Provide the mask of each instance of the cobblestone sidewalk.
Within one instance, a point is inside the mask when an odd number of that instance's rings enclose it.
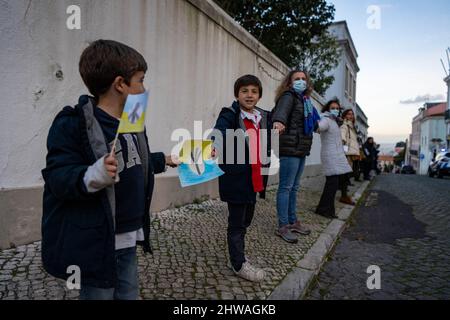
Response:
[[[406,175],[383,175],[376,178],[369,191],[367,198],[354,215],[354,223],[349,226],[342,235],[340,241],[324,266],[308,298],[314,300],[450,300],[450,201],[450,179],[432,179],[426,176]],[[367,269],[371,264],[381,267],[380,290],[369,290],[366,283],[368,278]]]
[[[301,236],[298,243],[294,245],[285,242],[275,235],[277,223],[275,201],[277,187],[270,187],[266,200],[258,200],[255,216],[246,238],[246,252],[252,263],[266,270],[267,276],[263,283],[257,284],[237,278],[227,266],[226,232],[227,220],[227,212],[226,205],[218,200],[197,201],[193,204],[153,214],[151,239],[154,255],[144,255],[139,248],[138,254],[139,274],[141,299],[266,299],[274,289],[298,263],[331,221],[312,213],[319,200],[325,180],[322,176],[304,178],[298,198],[299,219],[312,229],[310,236]],[[0,299],[8,300],[23,299],[55,300],[68,299],[77,299],[79,291],[66,289],[65,282],[51,277],[42,268],[40,248],[40,241],[32,244],[12,249],[0,251]],[[355,192],[361,184],[349,188],[351,193]],[[337,211],[343,206],[337,203]]]

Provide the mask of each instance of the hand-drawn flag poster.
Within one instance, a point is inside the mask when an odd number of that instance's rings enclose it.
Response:
[[[215,161],[211,159],[212,141],[194,140],[186,140],[180,152],[180,159],[181,163],[178,168],[180,182],[182,187],[186,187],[204,183],[211,180],[215,179],[224,174]]]
[[[131,133],[142,132],[144,131],[146,110],[148,101],[148,92],[137,95],[128,95],[128,96],[120,122],[118,133]]]

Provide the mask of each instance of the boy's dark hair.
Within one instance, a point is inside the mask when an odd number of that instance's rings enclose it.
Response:
[[[340,102],[338,98],[334,98],[330,100],[324,105],[324,107],[322,109],[322,113],[329,111],[330,111],[331,104],[336,103],[338,104],[341,109],[341,105]]]
[[[245,75],[236,80],[235,84],[234,85],[234,91],[235,97],[239,97],[239,92],[242,87],[252,85],[256,86],[259,88],[259,92],[260,98],[262,98],[263,92],[262,84],[261,82],[256,76],[252,75]]]
[[[147,64],[143,56],[134,49],[124,44],[111,40],[97,40],[90,44],[83,52],[80,58],[79,67],[80,74],[85,84],[92,95],[97,98],[108,91],[117,76],[122,76],[126,84],[129,85],[132,77],[136,72],[140,71],[147,72]]]

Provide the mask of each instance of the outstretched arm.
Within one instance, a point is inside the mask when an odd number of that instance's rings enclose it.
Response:
[[[277,123],[281,123],[283,126],[287,126],[289,117],[292,111],[292,110],[294,103],[294,98],[292,94],[290,93],[284,93],[280,98],[277,103],[274,111],[272,115],[272,121],[274,124]]]
[[[322,119],[318,121],[318,124],[319,132],[324,132],[328,131],[330,126],[329,119],[325,117],[322,118]]]

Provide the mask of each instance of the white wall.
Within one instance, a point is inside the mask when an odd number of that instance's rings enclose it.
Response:
[[[248,73],[258,74],[263,83],[265,94],[259,106],[270,109],[274,106],[273,97],[278,81],[287,70],[286,66],[257,42],[208,1],[162,0],[80,0],[76,2],[81,8],[81,30],[67,30],[66,25],[66,8],[74,2],[69,0],[44,1],[8,0],[0,1],[1,45],[0,65],[2,72],[2,84],[0,88],[2,116],[0,120],[0,188],[23,188],[43,185],[40,171],[45,165],[45,142],[50,125],[54,117],[63,106],[76,104],[79,95],[87,93],[78,74],[78,62],[80,54],[90,41],[101,38],[118,40],[136,48],[143,54],[149,64],[146,85],[150,92],[149,114],[146,121],[152,150],[169,152],[175,143],[170,140],[172,131],[177,128],[184,128],[193,131],[193,121],[202,120],[205,129],[212,126],[221,108],[230,105],[233,99],[233,83],[238,76]],[[199,3],[218,16],[224,23],[220,25],[192,4]],[[54,74],[60,69],[63,73],[63,79],[58,79]],[[309,163],[319,163],[316,153]],[[234,24],[232,30],[227,30],[224,26]],[[235,36],[244,34],[244,41]],[[174,170],[167,175],[175,175]]]
[[[420,152],[419,157],[420,163],[419,170],[419,174],[424,175],[427,173],[428,167],[430,163],[430,159],[433,157],[430,154],[429,146],[430,134],[429,130],[430,128],[430,121],[425,120],[421,123],[420,142]],[[423,159],[421,156],[423,153]]]
[[[332,72],[328,73],[334,76],[335,80],[325,93],[325,97],[327,101],[334,97],[338,97],[342,106],[346,109],[351,107],[354,111],[356,108],[356,101],[350,101],[345,94],[346,67],[347,65],[352,73],[355,80],[357,81],[357,68],[354,64],[351,55],[356,54],[353,50],[348,51],[343,41],[348,41],[352,43],[351,35],[347,31],[344,23],[330,25],[329,32],[341,43],[340,47],[341,53],[338,65]],[[357,59],[356,55],[353,59]]]
[[[447,147],[450,151],[450,119],[449,119],[445,121],[447,121],[446,135]],[[450,110],[450,77],[447,77],[445,80],[448,88],[447,95],[447,110]]]
[[[421,149],[420,151],[421,143],[421,134],[420,132],[421,128],[420,119],[417,118],[420,116],[415,116],[412,122],[412,132],[410,136],[410,151],[413,150],[417,152],[417,155],[414,155],[410,154],[410,163],[416,171],[420,173],[420,157]]]
[[[39,240],[42,193],[41,169],[45,166],[46,140],[49,128],[56,114],[66,105],[76,105],[79,95],[87,93],[78,72],[79,56],[89,42],[100,38],[121,41],[135,48],[143,54],[149,66],[145,84],[150,92],[149,112],[146,123],[152,151],[170,152],[177,142],[171,141],[171,133],[178,128],[185,128],[192,132],[195,120],[203,121],[203,130],[212,127],[222,107],[228,107],[233,101],[233,83],[239,76],[249,73],[257,75],[263,83],[264,96],[259,106],[271,110],[276,88],[289,68],[209,0],[79,0],[75,2],[67,0],[0,0],[0,69],[2,73],[0,89],[2,115],[0,119],[0,249]],[[172,206],[185,204],[204,196],[217,197],[217,181],[190,188],[181,189],[175,170],[170,170],[166,174],[157,176],[151,211],[159,211]],[[320,138],[315,136],[313,149],[307,163],[306,175],[320,174]],[[67,6],[77,4],[81,9],[81,30],[67,30]],[[320,110],[321,97],[315,97],[316,104]]]
[[[339,59],[339,61],[338,65],[333,71],[331,74],[334,76],[334,81],[330,87],[329,87],[325,93],[325,100],[329,101],[330,100],[335,97],[336,97],[342,102],[344,101],[345,79],[345,59],[344,54],[342,54]]]
[[[419,174],[423,175],[427,175],[429,165],[433,157],[433,153],[431,148],[435,146],[431,142],[432,139],[440,139],[445,142],[446,126],[445,121],[443,117],[434,117],[423,120],[421,124],[421,128],[420,153],[424,155],[424,159],[420,160],[420,169]]]
[[[445,79],[446,80],[447,88],[448,86],[447,99],[447,109],[450,110],[450,76]]]

